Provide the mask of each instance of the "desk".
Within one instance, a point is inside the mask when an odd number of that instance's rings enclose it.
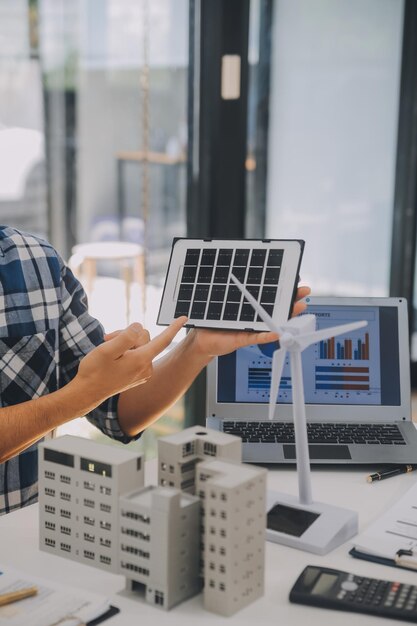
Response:
[[[251,626],[255,625],[299,626],[308,622],[308,626],[350,626],[355,622],[361,626],[393,625],[401,622],[385,619],[379,622],[373,617],[293,605],[287,601],[290,588],[306,564],[317,564],[346,570],[362,575],[396,580],[413,584],[417,584],[417,573],[354,559],[348,555],[348,545],[342,546],[326,556],[320,557],[268,542],[266,553],[266,573],[265,596],[229,619],[204,611],[202,603],[202,595],[197,596],[167,612],[151,607],[141,600],[133,600],[118,593],[124,588],[124,578],[39,551],[38,546],[38,533],[37,504],[11,514],[0,517],[0,563],[18,568],[30,574],[40,576],[107,595],[115,605],[121,609],[121,613],[105,623],[111,626],[155,625],[190,626],[228,625]],[[412,486],[417,478],[415,474],[403,475],[378,483],[370,484],[365,482],[366,469],[351,469],[329,468],[325,470],[314,469],[312,473],[313,493],[315,499],[353,508],[359,511],[360,531]],[[276,468],[268,473],[269,488],[297,493],[297,478],[294,470]],[[156,461],[146,463],[145,472],[146,485],[156,481]]]

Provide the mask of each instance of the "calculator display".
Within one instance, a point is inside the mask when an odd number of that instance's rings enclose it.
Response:
[[[318,580],[314,586],[311,592],[314,595],[319,595],[326,594],[332,587],[338,578],[338,576],[336,575],[326,573],[322,573]]]

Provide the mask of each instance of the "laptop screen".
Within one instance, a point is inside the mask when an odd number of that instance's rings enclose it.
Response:
[[[399,317],[404,317],[394,299],[387,298],[383,305],[372,304],[372,299],[366,299],[367,304],[352,304],[352,299],[339,299],[346,304],[332,304],[337,298],[329,299],[307,298],[308,308],[306,312],[316,314],[316,327],[320,329],[365,319],[369,325],[356,331],[317,343],[304,350],[302,356],[305,402],[310,405],[326,405],[399,406],[401,402],[400,346],[404,333],[399,332]],[[217,359],[217,403],[268,404],[269,398],[272,353],[280,344],[275,343],[244,348]],[[292,394],[289,358],[287,353],[283,370],[277,402],[283,404],[292,403]]]

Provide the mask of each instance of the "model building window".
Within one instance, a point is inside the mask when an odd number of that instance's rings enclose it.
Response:
[[[227,501],[227,495],[226,493],[222,493],[220,497],[222,501]]]
[[[189,442],[185,444],[184,443],[182,450],[182,456],[185,457],[194,454],[194,448],[195,450],[194,442]]]
[[[193,471],[195,467],[197,462],[196,460],[193,460],[186,463],[182,464],[181,469],[181,473],[186,473],[190,471]]]
[[[225,591],[225,584],[221,582],[219,585],[219,589],[222,591]]]
[[[46,471],[44,472],[45,478],[50,479],[55,479],[55,473],[50,471]]]
[[[209,586],[212,588],[216,587],[215,586],[215,584],[214,580],[210,580],[209,582]]]
[[[203,453],[208,456],[216,456],[217,452],[217,447],[216,445],[209,442],[205,442],[203,446]]]
[[[155,591],[155,597],[154,595],[155,600],[155,604],[157,604],[163,606],[164,602],[164,596],[163,592],[157,591]]]

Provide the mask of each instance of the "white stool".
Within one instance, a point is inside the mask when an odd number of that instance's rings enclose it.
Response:
[[[133,280],[137,281],[141,290],[142,304],[143,313],[145,312],[146,302],[145,261],[145,256],[143,247],[137,244],[118,241],[107,241],[105,242],[95,242],[79,244],[73,247],[71,256],[68,263],[69,266],[74,273],[85,285],[87,293],[91,294],[94,280],[97,274],[97,261],[101,260],[114,262],[120,264],[126,291],[126,311],[127,323],[130,319],[130,305],[131,287]]]

